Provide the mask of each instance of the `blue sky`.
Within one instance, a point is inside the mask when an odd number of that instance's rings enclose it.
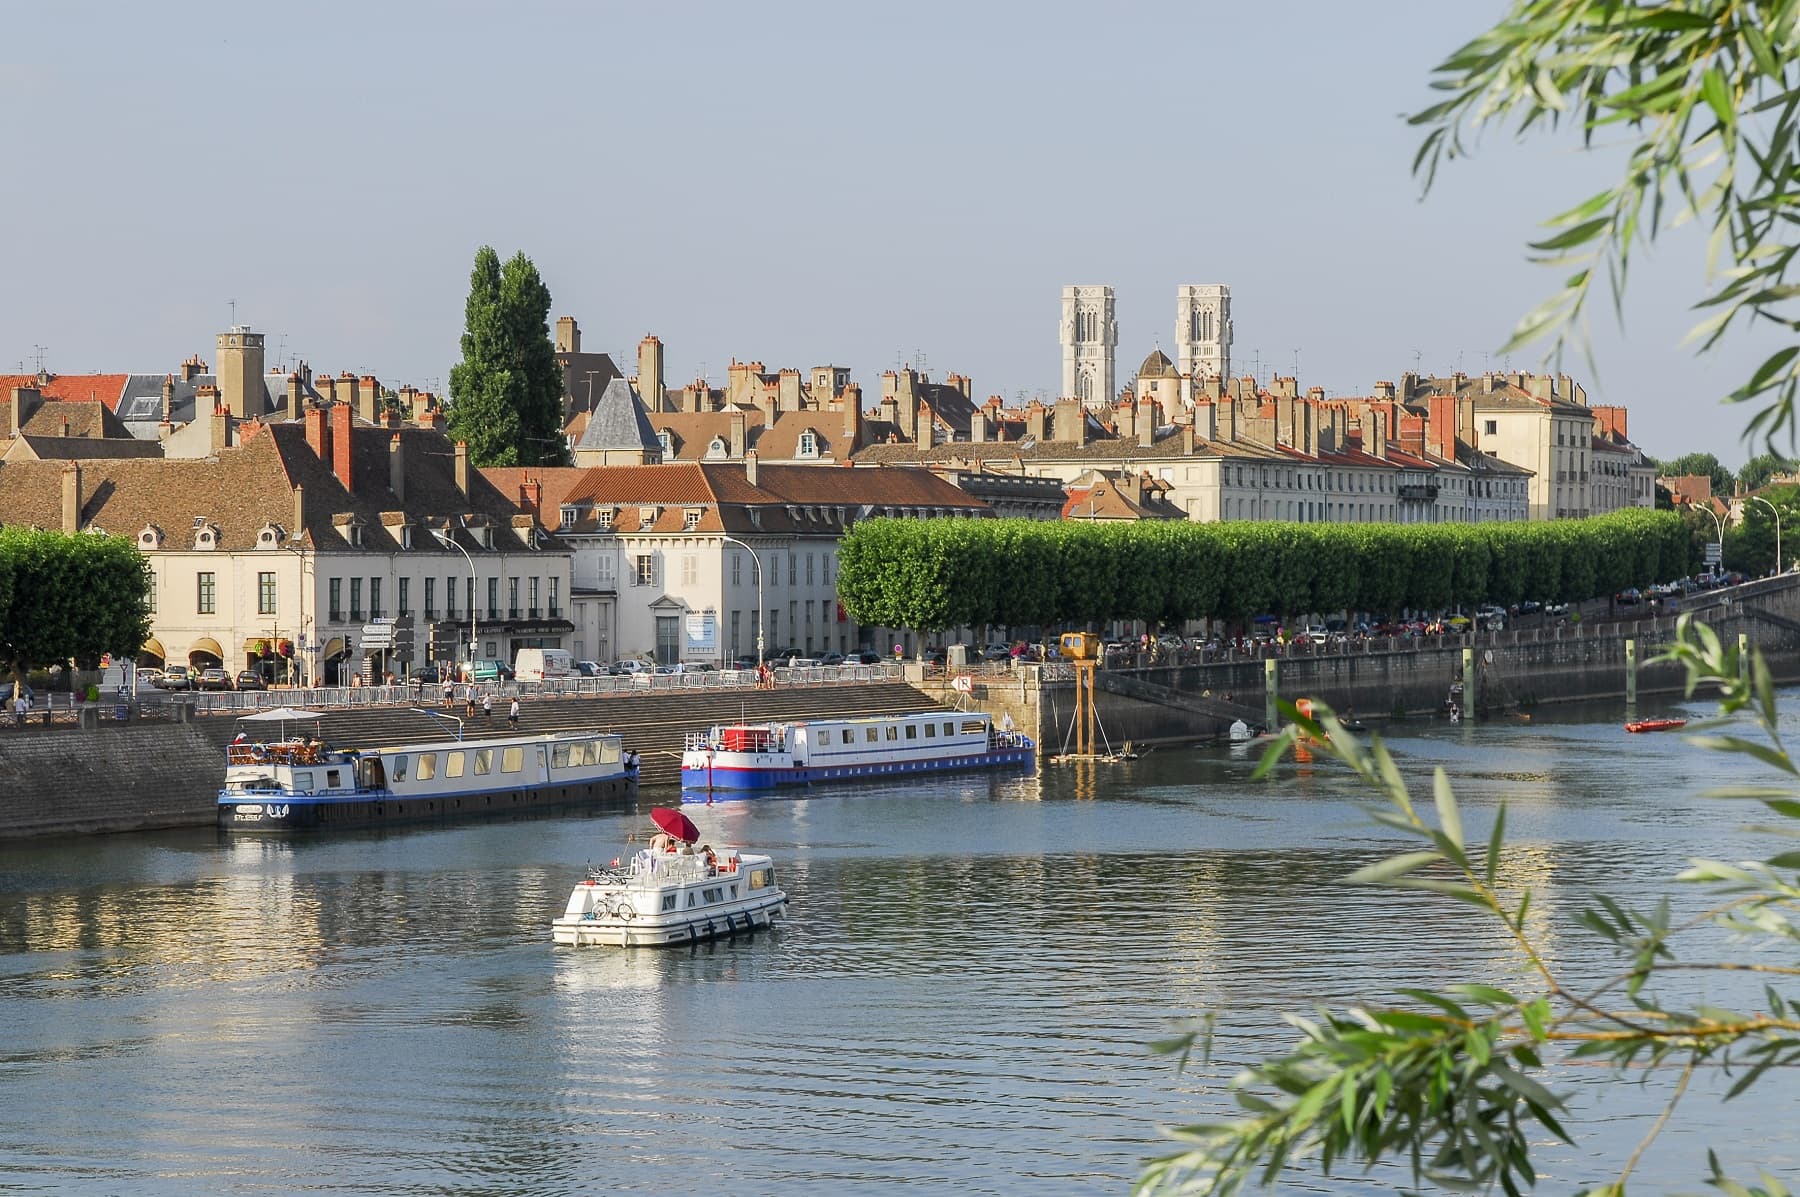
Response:
[[[1490,3],[889,4],[405,3],[29,5],[13,0],[0,50],[0,134],[9,150],[0,372],[43,360],[55,372],[171,370],[236,318],[267,333],[272,353],[440,389],[457,356],[469,267],[477,245],[528,253],[589,347],[613,351],[629,374],[641,335],[663,337],[671,386],[702,372],[718,383],[730,358],[797,367],[847,365],[870,397],[897,362],[971,375],[978,395],[1053,396],[1059,385],[1058,298],[1064,283],[1108,283],[1118,290],[1120,384],[1154,347],[1169,348],[1178,285],[1228,282],[1236,321],[1235,372],[1291,373],[1334,394],[1362,394],[1405,371],[1535,367],[1538,354],[1494,352],[1558,276],[1525,260],[1537,222],[1601,187],[1614,155],[1490,135],[1475,160],[1453,164],[1426,200],[1408,170],[1418,139],[1400,117],[1426,102],[1428,69],[1503,9]],[[1745,413],[1716,406],[1758,359],[1748,344],[1697,361],[1682,343],[1703,281],[1701,246],[1690,231],[1646,261],[1620,332],[1605,305],[1593,313],[1596,366],[1567,361],[1596,401],[1628,405],[1633,439],[1660,457],[1703,448],[1740,463]]]

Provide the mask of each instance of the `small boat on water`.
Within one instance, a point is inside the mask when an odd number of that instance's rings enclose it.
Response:
[[[242,739],[227,746],[224,783],[217,797],[218,826],[235,831],[362,827],[470,817],[609,801],[628,803],[635,799],[638,772],[636,755],[623,749],[619,735],[599,732],[566,732],[470,740],[444,739],[362,749],[338,749],[307,735],[267,742]],[[288,717],[318,717],[316,713],[289,711]]]
[[[1686,718],[1655,718],[1627,722],[1624,726],[1626,731],[1630,733],[1642,733],[1673,730],[1684,727],[1687,722]]]
[[[563,913],[552,921],[552,939],[561,946],[663,946],[695,943],[770,927],[785,911],[787,897],[777,884],[771,857],[728,849],[695,848],[699,830],[680,811],[655,807],[650,814],[661,830],[645,849],[592,870],[575,886]]]
[[[990,716],[982,712],[937,711],[918,714],[721,725],[687,735],[680,769],[683,792],[705,796],[717,791],[758,791],[780,786],[931,771],[999,767],[1033,768],[1036,755],[1035,741],[1025,735],[993,727]]]

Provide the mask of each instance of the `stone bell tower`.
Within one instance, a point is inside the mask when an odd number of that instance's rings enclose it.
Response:
[[[1229,289],[1227,285],[1212,284],[1208,285],[1188,285],[1178,288],[1178,309],[1175,328],[1178,371],[1199,380],[1207,377],[1225,379],[1231,376],[1230,354],[1233,335]]]
[[[1109,286],[1064,286],[1062,293],[1062,312],[1060,330],[1062,353],[1061,398],[1079,398],[1084,406],[1097,409],[1110,407],[1115,395],[1115,351],[1117,340],[1114,289]]]

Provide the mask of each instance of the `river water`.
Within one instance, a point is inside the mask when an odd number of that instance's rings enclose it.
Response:
[[[40,1193],[306,1193],[542,1195],[632,1192],[1047,1194],[1125,1192],[1144,1161],[1167,1148],[1158,1127],[1220,1114],[1235,1069],[1291,1039],[1278,1013],[1459,980],[1522,984],[1517,962],[1491,927],[1444,900],[1337,884],[1346,871],[1401,846],[1362,811],[1363,792],[1335,763],[1285,763],[1271,782],[1253,781],[1247,752],[1161,749],[1130,765],[1049,768],[1042,779],[971,776],[685,808],[710,840],[772,851],[792,901],[786,927],[750,940],[672,951],[552,948],[547,927],[587,862],[609,859],[646,817],[565,817],[378,833],[264,839],[193,831],[0,846],[0,1191]],[[1615,710],[1556,712],[1491,724],[1400,723],[1390,737],[1425,804],[1433,763],[1454,775],[1473,840],[1509,802],[1508,880],[1537,890],[1535,924],[1554,966],[1575,978],[1603,977],[1613,959],[1572,918],[1593,887],[1646,901],[1692,854],[1742,858],[1758,850],[1750,809],[1697,796],[1745,767],[1667,736],[1624,736]],[[1702,1077],[1689,1110],[1644,1162],[1651,1188],[1699,1189],[1706,1143],[1719,1142],[1728,1165],[1793,1173],[1797,1154],[1785,1117],[1754,1118],[1800,1095],[1781,1081],[1721,1110],[1718,1078]],[[1554,1079],[1574,1099],[1577,1147],[1544,1144],[1545,1192],[1602,1181],[1647,1127],[1667,1087],[1608,1087],[1599,1069],[1566,1067]],[[1221,1012],[1213,1063],[1180,1073],[1146,1046],[1207,1010]],[[1405,1178],[1388,1170],[1293,1180],[1303,1191],[1387,1191]]]

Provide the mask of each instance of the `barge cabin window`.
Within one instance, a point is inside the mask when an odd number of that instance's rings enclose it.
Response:
[[[510,746],[502,750],[501,772],[506,773],[516,773],[522,771],[523,757],[523,746]]]
[[[950,737],[954,735],[953,724],[949,722],[945,722],[943,725],[943,736]]]
[[[889,724],[886,728],[886,739],[890,741],[894,741],[898,739],[898,726]]]
[[[914,740],[918,738],[918,726],[909,724],[905,728],[905,738],[909,740]]]
[[[865,739],[869,742],[877,742],[879,738],[877,727],[870,726],[865,729]]]
[[[673,893],[663,895],[661,909],[663,911],[673,911],[676,907],[677,895]]]
[[[403,754],[392,757],[392,779],[397,782],[405,781],[407,777],[409,757]]]
[[[936,730],[936,723],[926,723],[924,726],[924,733],[926,738],[935,738]]]
[[[417,762],[416,778],[421,781],[434,779],[435,774],[437,757],[437,753],[420,753]]]
[[[459,778],[464,775],[466,753],[462,751],[454,751],[446,753],[446,776],[450,778]]]
[[[983,734],[986,728],[984,723],[977,721],[965,721],[962,725],[962,734],[971,736],[975,736]]]
[[[487,775],[491,772],[493,751],[489,749],[481,749],[474,752],[474,774],[478,776]]]

